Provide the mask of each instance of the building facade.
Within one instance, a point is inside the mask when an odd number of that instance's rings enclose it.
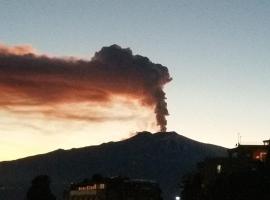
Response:
[[[143,180],[137,180],[119,177],[111,178],[107,178],[100,177],[96,178],[92,178],[91,180],[84,180],[83,182],[71,185],[69,189],[65,193],[65,200],[161,200],[161,191],[157,183],[151,181]]]

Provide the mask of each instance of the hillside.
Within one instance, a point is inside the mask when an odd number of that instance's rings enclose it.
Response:
[[[159,183],[163,191],[164,197],[167,199],[177,191],[177,185],[180,181],[181,176],[195,167],[197,162],[202,160],[207,157],[226,156],[226,149],[218,146],[202,143],[189,139],[174,132],[160,133],[152,134],[148,132],[142,132],[130,138],[122,141],[105,143],[100,145],[68,150],[57,150],[49,153],[6,162],[0,162],[0,199],[11,200],[18,200],[23,199],[31,181],[36,175],[43,174],[48,174],[52,180],[52,190],[58,195],[58,199],[61,199],[61,194],[64,188],[68,186],[70,182],[75,182],[91,176],[96,173],[100,173],[105,176],[115,176],[119,175],[126,176],[133,178],[141,178],[155,180]]]

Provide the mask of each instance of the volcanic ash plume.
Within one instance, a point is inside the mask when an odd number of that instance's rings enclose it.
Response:
[[[25,46],[8,47],[4,45],[0,45],[0,107],[4,108],[14,109],[20,107],[34,108],[40,112],[56,116],[80,118],[79,114],[64,113],[58,109],[62,105],[82,103],[93,107],[97,105],[101,106],[110,103],[114,96],[122,96],[132,100],[138,100],[142,106],[146,106],[154,109],[157,123],[161,131],[166,131],[166,116],[168,113],[165,94],[162,87],[171,80],[168,70],[165,66],[153,63],[146,57],[138,55],[133,55],[129,48],[124,49],[119,46],[115,45],[107,47],[103,47],[100,51],[95,53],[94,57],[89,61],[78,59],[55,58],[44,55],[37,55],[31,47]],[[88,116],[88,119],[97,120],[105,120],[106,116],[94,116],[96,112],[92,112],[92,116]],[[48,107],[53,108],[48,111]]]

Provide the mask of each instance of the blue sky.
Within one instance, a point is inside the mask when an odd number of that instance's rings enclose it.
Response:
[[[9,1],[1,1],[0,8],[0,42],[9,45],[30,44],[40,52],[56,56],[75,56],[90,59],[101,47],[113,44],[117,44],[123,47],[130,47],[134,53],[149,57],[153,62],[160,63],[168,67],[173,80],[165,88],[167,95],[170,115],[168,119],[168,129],[200,141],[229,147],[233,147],[237,140],[237,133],[241,134],[243,143],[259,143],[264,139],[269,138],[270,128],[270,93],[270,59],[269,55],[270,47],[270,2],[266,0],[231,0],[223,1],[219,0],[189,1],[110,1],[64,0],[52,1],[38,0]],[[46,138],[50,141],[57,141],[55,145],[34,150],[31,144],[40,140],[39,136],[26,135],[34,141],[26,145],[28,151],[20,155],[15,154],[9,157],[2,157],[2,159],[10,159],[30,154],[48,151],[58,147],[69,148],[76,146],[88,145],[80,142],[75,143],[69,142],[62,145],[60,136],[53,133],[61,129],[59,124],[55,128],[53,124]],[[100,143],[104,141],[121,139],[127,130],[119,126],[119,130],[113,129],[123,135],[107,133],[104,125],[98,140],[93,140],[91,133],[82,137],[90,139],[88,144]],[[2,130],[0,134],[5,135],[0,143],[15,144],[13,135],[8,135]],[[5,126],[12,126],[6,118],[13,118],[2,113],[0,118],[7,121]],[[71,133],[66,136],[72,140],[76,137],[76,133]],[[18,128],[10,131],[17,136]]]

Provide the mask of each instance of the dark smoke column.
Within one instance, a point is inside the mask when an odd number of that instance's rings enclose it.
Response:
[[[166,132],[167,128],[166,127],[167,123],[166,116],[169,115],[167,107],[167,104],[165,100],[166,99],[165,94],[165,93],[162,89],[158,91],[157,91],[156,95],[157,99],[157,103],[155,109],[157,125],[160,126],[160,131],[162,132]]]
[[[152,62],[146,57],[139,55],[133,55],[131,50],[128,48],[124,49],[117,45],[113,45],[108,47],[103,47],[100,51],[96,53],[91,62],[97,62],[99,66],[102,66],[107,69],[113,70],[114,78],[112,81],[122,87],[122,92],[130,93],[133,97],[137,95],[137,98],[141,99],[143,105],[150,106],[154,106],[156,116],[156,120],[157,124],[162,132],[166,132],[166,127],[167,123],[166,116],[169,115],[167,108],[165,93],[163,90],[164,85],[172,80],[168,72],[168,68],[160,64],[156,64]]]

